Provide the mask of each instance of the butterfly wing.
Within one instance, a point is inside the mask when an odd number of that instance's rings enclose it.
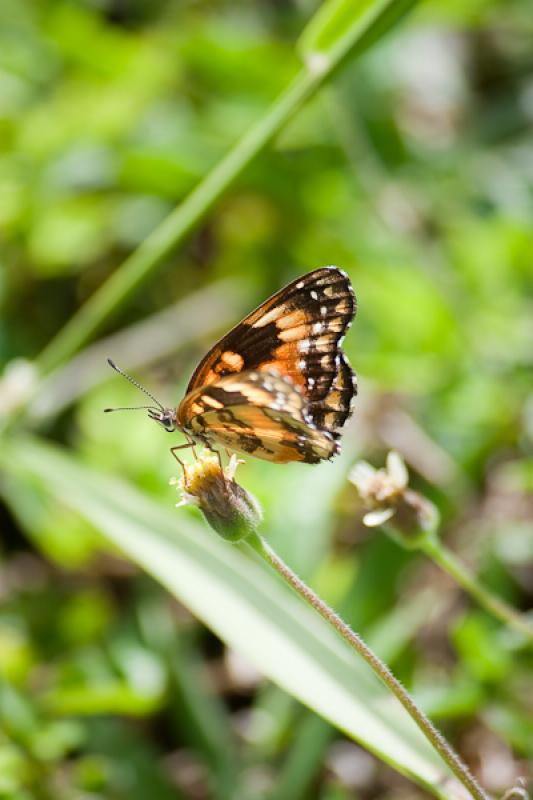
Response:
[[[201,387],[185,397],[178,410],[178,419],[184,430],[193,437],[209,445],[218,444],[232,450],[277,463],[296,461],[315,463],[335,455],[340,447],[329,432],[317,429],[307,413],[307,402],[291,381],[266,371],[247,371],[238,375],[224,377],[215,384]]]
[[[307,404],[308,416],[315,426],[336,436],[351,412],[352,402],[356,392],[355,376],[340,347],[356,311],[356,300],[347,274],[335,267],[323,267],[295,280],[266,301],[235,327],[214,346],[200,363],[190,380],[187,392],[219,382],[222,377],[252,370],[273,371],[290,380],[299,388]]]

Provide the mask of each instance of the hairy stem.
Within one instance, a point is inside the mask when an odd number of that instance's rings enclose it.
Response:
[[[479,785],[464,763],[390,670],[366,644],[359,634],[355,632],[309,587],[303,582],[273,550],[263,537],[254,533],[246,540],[250,545],[266,562],[270,564],[291,587],[326,620],[365,661],[394,694],[446,763],[463,786],[467,788],[474,800],[489,800],[489,796]]]

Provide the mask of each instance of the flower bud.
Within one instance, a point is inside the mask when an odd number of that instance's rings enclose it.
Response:
[[[256,530],[262,520],[262,512],[257,500],[234,480],[235,471],[240,461],[233,454],[227,467],[223,469],[216,454],[206,450],[191,464],[183,466],[183,476],[177,479],[172,479],[171,483],[177,485],[183,499],[177,505],[194,505],[200,508],[210,526],[222,537],[232,542],[240,541]]]
[[[438,511],[429,500],[408,487],[408,474],[404,461],[397,452],[392,451],[388,454],[385,469],[376,469],[363,460],[355,464],[348,478],[355,485],[364,504],[368,510],[363,519],[364,524],[371,527],[387,524],[387,530],[401,539],[403,545],[416,546],[419,539],[435,532],[438,522]]]

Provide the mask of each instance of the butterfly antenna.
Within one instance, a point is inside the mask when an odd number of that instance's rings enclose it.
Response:
[[[105,414],[106,413],[117,411],[132,410],[150,409],[153,410],[153,406],[142,405],[144,406],[130,407],[120,407],[106,408],[103,410]]]
[[[138,382],[128,374],[116,365],[111,358],[107,358],[108,363],[114,371],[121,375],[125,378],[137,388],[151,398],[159,409],[164,410],[164,408],[160,402],[147,390]],[[147,406],[140,406],[139,408],[150,408]],[[112,410],[114,409],[106,409],[106,411]],[[126,410],[125,408],[120,410]]]

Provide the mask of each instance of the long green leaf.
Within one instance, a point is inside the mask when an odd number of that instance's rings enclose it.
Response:
[[[237,548],[226,543],[181,512],[163,509],[142,493],[120,480],[103,476],[80,466],[68,455],[35,439],[13,439],[1,453],[0,462],[18,478],[36,480],[56,499],[69,505],[99,528],[106,537],[165,586],[225,642],[243,653],[277,684],[388,763],[441,798],[463,797],[446,767],[403,709],[367,667],[324,622],[297,598],[262,564],[256,563]]]

